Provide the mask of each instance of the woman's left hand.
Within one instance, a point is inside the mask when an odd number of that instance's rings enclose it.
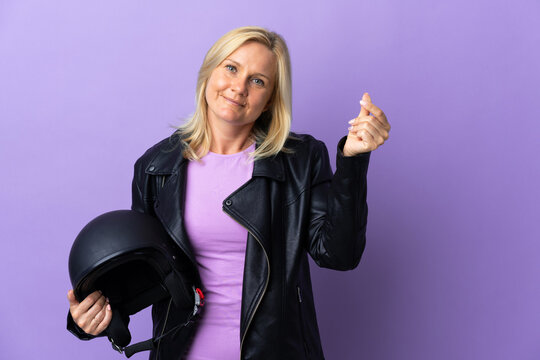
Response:
[[[361,102],[361,110],[358,116],[349,122],[350,126],[346,142],[343,149],[344,156],[351,156],[375,150],[389,138],[390,125],[383,111],[372,103],[368,93],[364,93]]]

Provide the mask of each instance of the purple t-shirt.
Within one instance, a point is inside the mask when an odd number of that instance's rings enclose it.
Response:
[[[188,360],[232,359],[236,360],[240,358],[240,313],[244,262],[247,237],[247,230],[221,210],[223,200],[252,177],[253,161],[248,158],[248,153],[255,150],[255,143],[250,147],[239,153],[225,155],[210,152],[202,158],[202,162],[190,161],[188,165],[185,206],[185,226],[193,247],[201,278],[205,291],[205,308],[193,343],[187,356]]]

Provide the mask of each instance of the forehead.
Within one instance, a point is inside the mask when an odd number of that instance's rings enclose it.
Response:
[[[268,76],[275,74],[277,61],[273,52],[266,46],[257,42],[250,41],[245,43],[237,49],[226,58],[235,61],[242,67],[246,68],[250,72],[258,72]]]

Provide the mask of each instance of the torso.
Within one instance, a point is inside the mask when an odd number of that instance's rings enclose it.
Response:
[[[190,161],[188,165],[185,204],[185,220],[186,230],[191,241],[205,292],[205,309],[199,325],[197,333],[188,355],[188,360],[209,359],[238,359],[240,355],[240,317],[243,273],[247,234],[247,230],[222,211],[222,201],[235,190],[251,178],[253,170],[253,161],[248,158],[248,153],[255,150],[254,144],[242,152],[228,155],[223,155],[210,152],[198,162]]]

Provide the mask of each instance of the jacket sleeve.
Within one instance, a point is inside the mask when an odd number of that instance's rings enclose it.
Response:
[[[85,333],[74,321],[72,317],[70,312],[68,310],[67,321],[67,330],[81,340],[90,340],[96,338],[96,337],[105,336],[105,332],[100,333],[100,334],[95,336],[90,334]]]
[[[147,152],[136,161],[134,165],[134,173],[132,183],[132,201],[131,210],[155,216],[154,205],[155,184],[152,186],[155,180],[153,176],[147,174],[145,170],[156,154],[156,147],[160,145],[158,144],[147,150]]]
[[[147,208],[145,200],[145,196],[143,191],[146,187],[146,178],[142,162],[142,158],[139,158],[136,162],[134,166],[134,174],[132,182],[132,204],[131,209],[135,211],[143,213],[146,212]]]
[[[332,176],[328,153],[325,145],[321,141],[314,153],[315,161],[313,168],[310,199],[309,230],[309,254],[319,266],[339,270],[352,270],[358,265],[365,246],[365,240],[368,210],[366,200],[367,185],[366,180],[370,152],[350,157],[345,157],[342,150],[347,137],[343,137],[338,143],[338,147],[335,174]]]

